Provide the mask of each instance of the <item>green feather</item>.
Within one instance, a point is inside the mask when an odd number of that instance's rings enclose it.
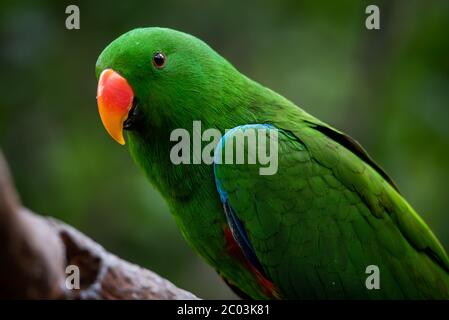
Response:
[[[279,130],[279,172],[272,176],[260,176],[255,165],[217,165],[217,176],[228,194],[230,203],[244,226],[258,258],[281,296],[287,298],[449,298],[449,260],[441,245],[426,225],[395,188],[391,180],[355,141],[310,115],[283,97],[244,76],[204,42],[184,33],[162,28],[145,28],[130,31],[114,41],[101,53],[96,66],[97,77],[105,68],[112,68],[126,78],[133,89],[138,108],[143,120],[138,129],[128,133],[127,139],[131,155],[166,200],[183,235],[193,248],[231,284],[253,298],[272,298],[261,287],[257,276],[242,260],[231,254],[223,229],[227,223],[215,184],[213,167],[209,165],[174,165],[170,159],[170,132],[183,127],[192,133],[192,120],[201,121],[203,128],[216,128],[222,132],[245,124],[270,123]],[[367,265],[379,265],[381,290],[367,290],[365,286]],[[163,69],[154,68],[151,57],[161,50],[168,59]]]
[[[351,298],[395,299],[408,298],[449,298],[449,279],[447,255],[430,230],[394,188],[380,173],[349,150],[312,127],[303,127],[298,130],[284,122],[279,124],[273,120],[274,125],[285,125],[279,132],[279,172],[272,176],[260,176],[256,165],[217,165],[216,173],[230,202],[245,228],[258,257],[273,281],[278,284],[285,298],[330,298],[334,299]],[[378,265],[381,276],[381,290],[367,290],[365,284],[365,270],[368,265]],[[298,184],[305,186],[298,192],[292,192]],[[338,162],[333,158],[338,153]],[[232,187],[227,186],[232,181]]]

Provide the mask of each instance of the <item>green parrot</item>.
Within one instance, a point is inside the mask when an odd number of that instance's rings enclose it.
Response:
[[[209,263],[232,289],[242,297],[256,299],[449,299],[449,258],[441,244],[426,224],[401,195],[394,183],[355,140],[312,116],[287,99],[243,75],[203,41],[186,33],[164,28],[151,27],[132,30],[122,35],[107,46],[96,61],[96,74],[98,79],[97,100],[101,120],[109,134],[120,144],[125,144],[124,130],[131,155],[166,201],[182,234],[195,251]],[[180,128],[195,136],[193,121],[200,121],[202,128],[214,128],[223,134],[214,144],[212,162],[195,159],[178,164],[173,161],[173,132]],[[261,165],[220,160],[216,155],[230,155],[239,148],[250,155],[268,149],[263,142],[276,142],[269,150],[277,152],[277,171],[273,174],[260,174]],[[229,152],[226,145],[243,135],[249,137],[249,132],[258,133],[256,146],[236,142]],[[201,141],[202,148],[208,141]]]

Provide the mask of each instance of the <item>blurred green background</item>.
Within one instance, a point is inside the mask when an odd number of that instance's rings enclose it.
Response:
[[[395,180],[403,194],[428,223],[449,250],[449,199],[447,186],[449,179],[449,1],[443,1],[272,1],[74,1],[2,1],[0,5],[1,72],[0,79],[0,145],[8,160],[24,204],[39,213],[57,217],[73,225],[121,257],[154,270],[176,284],[204,298],[230,298],[235,297],[208,266],[184,242],[164,202],[133,163],[127,151],[108,136],[100,121],[95,101],[96,87],[94,68],[97,56],[109,42],[130,29],[143,26],[161,26],[175,28],[202,38],[248,76],[281,93],[319,118],[348,133],[358,140]],[[365,9],[368,4],[379,4],[381,15],[381,31],[368,31],[365,27]],[[81,30],[65,29],[65,7],[77,3],[81,12]]]

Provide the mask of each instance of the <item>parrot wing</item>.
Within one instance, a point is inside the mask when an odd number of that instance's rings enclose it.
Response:
[[[354,140],[322,123],[304,122],[293,130],[262,124],[240,126],[228,131],[222,138],[216,148],[214,170],[216,184],[232,234],[252,266],[278,286],[281,295],[288,298],[351,298],[362,299],[449,298],[449,259],[442,246],[428,227],[398,192],[389,178]],[[270,175],[261,175],[260,164],[251,164],[250,158],[277,153],[277,173]],[[380,289],[368,290],[369,265],[378,268]],[[237,161],[226,162],[228,155],[237,158],[237,151],[243,151],[248,161],[241,163]],[[251,130],[257,133],[257,143],[252,148],[248,137]]]

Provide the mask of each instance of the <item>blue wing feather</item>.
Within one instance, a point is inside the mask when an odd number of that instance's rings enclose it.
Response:
[[[267,129],[273,128],[273,126],[268,124],[252,124],[237,127],[230,130],[221,138],[215,150],[214,172],[216,185],[221,201],[223,205],[226,218],[234,239],[237,243],[248,261],[266,278],[268,278],[260,262],[257,257],[248,237],[247,233],[242,223],[236,215],[229,201],[227,194],[223,189],[219,180],[215,172],[217,161],[217,157],[221,157],[220,149],[224,147],[227,137],[231,136],[234,131],[239,129],[244,131],[249,128],[258,129],[262,128]]]

